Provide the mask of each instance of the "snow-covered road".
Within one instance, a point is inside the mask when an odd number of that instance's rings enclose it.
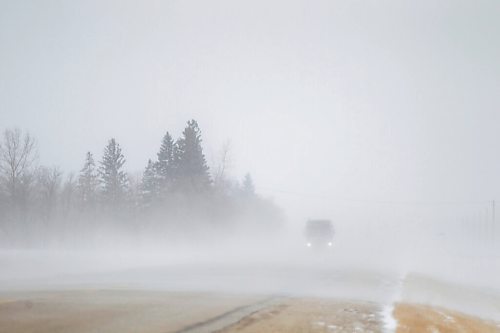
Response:
[[[4,327],[9,318],[19,318],[18,323],[26,322],[23,318],[46,319],[53,323],[67,323],[73,325],[71,309],[75,309],[75,322],[86,310],[89,317],[97,314],[106,323],[105,313],[123,323],[132,319],[142,323],[143,318],[126,315],[130,312],[158,319],[158,326],[166,327],[158,310],[173,317],[194,311],[177,329],[193,327],[206,321],[213,324],[213,318],[232,312],[232,317],[223,317],[222,322],[228,325],[250,315],[242,309],[252,304],[261,304],[251,311],[263,314],[255,322],[268,317],[282,323],[290,314],[304,312],[303,316],[294,316],[301,320],[297,325],[311,325],[321,332],[319,323],[324,322],[323,331],[332,332],[346,326],[350,314],[357,315],[349,327],[374,331],[394,332],[397,326],[400,332],[402,319],[408,326],[408,313],[421,313],[421,318],[439,319],[450,327],[452,319],[467,313],[474,320],[478,318],[489,320],[500,318],[500,293],[493,289],[449,282],[431,276],[409,272],[403,273],[386,269],[362,268],[324,258],[289,261],[212,261],[204,260],[177,262],[144,262],[140,265],[131,265],[127,262],[100,260],[92,262],[92,258],[79,255],[51,257],[25,253],[4,253],[1,257],[3,270],[0,274],[0,313]],[[273,306],[262,306],[262,301],[270,298],[284,300]],[[34,308],[41,311],[36,317],[30,317]],[[242,332],[253,332],[247,324]],[[110,327],[124,325],[109,322]],[[422,308],[411,304],[420,304],[428,307]],[[273,310],[278,305],[279,312]]]

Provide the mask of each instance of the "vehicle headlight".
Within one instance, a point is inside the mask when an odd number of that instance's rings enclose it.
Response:
[[[309,241],[306,245],[307,247],[311,247],[312,245]]]
[[[328,242],[328,246],[331,247],[332,246],[332,242]]]

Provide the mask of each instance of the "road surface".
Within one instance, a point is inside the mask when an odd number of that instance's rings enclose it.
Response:
[[[23,256],[0,257],[0,299],[0,332],[19,333],[37,332],[106,333],[121,332],[162,333],[239,332],[243,333],[324,332],[500,332],[500,296],[496,290],[457,285],[414,273],[398,274],[394,272],[372,270],[320,263],[293,264],[261,262],[231,263],[200,262],[123,268],[109,267],[83,271],[78,266],[78,261],[65,261],[59,257],[51,263],[46,255],[42,261],[32,257],[23,264]],[[53,267],[59,270],[48,270],[43,268]]]
[[[201,293],[140,291],[120,290],[81,290],[77,291],[27,292],[3,293],[0,297],[0,332],[20,333],[37,332],[41,333],[74,332],[130,333],[134,332],[153,333],[199,333],[204,332],[239,333],[332,332],[386,332],[392,329],[387,326],[383,305],[371,302],[356,302],[316,298],[274,297]],[[397,322],[396,332],[476,332],[481,333],[500,332],[500,324],[447,310],[419,305],[397,304],[391,314]]]

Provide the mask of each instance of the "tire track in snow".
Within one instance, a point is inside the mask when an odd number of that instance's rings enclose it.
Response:
[[[195,323],[189,326],[175,332],[173,333],[196,333],[217,332],[237,322],[243,318],[251,315],[263,309],[281,302],[285,298],[281,297],[271,297],[263,301],[244,306],[238,307],[232,310],[217,316],[201,322]]]

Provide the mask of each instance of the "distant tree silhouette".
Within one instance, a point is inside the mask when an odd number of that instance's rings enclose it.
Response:
[[[39,205],[39,211],[43,219],[48,220],[51,218],[56,208],[60,187],[62,179],[62,172],[56,167],[49,168],[45,167],[39,167],[36,172],[36,181],[37,197]]]
[[[103,201],[106,205],[112,206],[116,206],[124,201],[128,183],[127,174],[122,170],[126,160],[125,159],[120,146],[113,137],[109,142],[105,148],[103,157],[98,170],[101,184],[101,193]]]
[[[141,198],[142,204],[146,207],[150,206],[154,201],[158,199],[160,190],[159,185],[157,170],[157,165],[150,158],[146,167],[143,173],[141,184]]]
[[[174,180],[175,174],[174,155],[175,157],[176,146],[172,137],[168,131],[163,138],[157,157],[158,161],[157,161],[156,165],[154,165],[161,194],[165,194],[171,187]]]
[[[87,152],[85,159],[84,165],[80,172],[78,179],[78,183],[77,187],[79,196],[79,200],[80,208],[84,210],[94,207],[97,201],[97,194],[99,183],[98,174],[92,153],[91,152]]]
[[[176,179],[177,186],[189,192],[196,191],[204,191],[209,189],[211,184],[211,180],[209,175],[209,171],[204,154],[203,154],[201,134],[198,124],[194,119],[187,122],[187,127],[184,129],[182,137],[177,142],[177,148],[174,155]]]
[[[34,163],[37,157],[36,146],[36,141],[28,133],[22,134],[21,129],[8,129],[3,132],[3,142],[0,142],[0,176],[6,196],[10,202],[10,204],[22,209],[26,203],[29,192],[29,186],[32,182],[33,178],[31,174],[33,170]]]
[[[105,146],[102,158],[97,164],[91,152],[87,152],[81,169],[76,178],[71,174],[65,177],[58,167],[35,166],[37,154],[35,140],[28,134],[24,134],[19,130],[6,130],[0,140],[0,243],[28,245],[47,245],[54,241],[81,242],[90,244],[107,240],[103,231],[118,231],[124,237],[139,238],[152,233],[167,240],[178,234],[186,232],[203,233],[209,230],[217,230],[214,235],[224,237],[236,230],[262,230],[267,233],[284,221],[280,210],[272,201],[260,197],[255,191],[255,186],[250,173],[246,174],[241,182],[231,178],[228,173],[231,162],[228,143],[224,146],[212,177],[203,152],[201,131],[196,120],[190,120],[176,141],[168,131],[162,138],[157,158],[148,160],[143,172],[127,174],[124,169],[126,161],[121,148],[114,138],[110,139]]]
[[[247,173],[244,178],[242,186],[242,194],[248,197],[256,195],[255,194],[255,189],[252,177],[251,177],[250,173]]]

